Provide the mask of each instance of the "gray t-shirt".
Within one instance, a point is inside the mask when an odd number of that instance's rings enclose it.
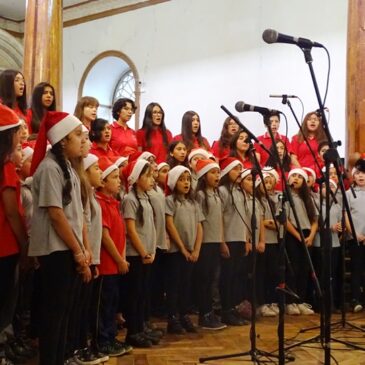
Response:
[[[253,196],[244,192],[243,191],[244,197],[244,208],[245,212],[244,219],[247,232],[245,241],[249,241],[253,244],[252,237],[252,230],[251,223],[253,208]],[[259,241],[260,235],[260,226],[263,215],[262,207],[260,203],[256,198],[255,200],[255,219],[256,217],[255,241],[256,245]]]
[[[155,254],[156,248],[156,232],[154,222],[154,214],[152,206],[146,193],[140,194],[138,196],[138,200],[133,190],[124,197],[123,204],[123,213],[124,219],[131,219],[135,220],[135,224],[137,233],[148,255],[149,254]],[[135,249],[127,233],[126,248],[126,256],[139,256],[139,253]],[[143,209],[143,216],[144,222],[142,223],[138,218],[138,209],[140,203]]]
[[[332,203],[330,207],[330,227],[339,222],[341,222],[342,214],[342,208],[340,204],[336,204]],[[331,228],[332,243],[332,247],[340,247],[340,241],[337,232],[333,232]],[[320,234],[321,233],[317,232],[313,244],[314,247],[320,247]],[[326,206],[325,201],[324,203],[323,201],[322,208],[323,213],[325,216]]]
[[[297,193],[293,192],[292,191],[292,196],[294,204],[298,218],[300,226],[302,230],[307,229],[311,229],[311,224],[309,220],[308,216],[304,202]],[[290,206],[289,202],[286,202],[287,206],[288,218],[294,227],[297,228],[297,226],[292,208]]]
[[[199,206],[197,202],[186,199],[174,199],[174,195],[169,195],[166,199],[166,214],[173,217],[174,224],[185,247],[189,252],[193,251],[196,241],[198,224],[204,220],[204,217]],[[178,247],[175,242],[170,237],[170,247],[169,252],[175,252],[179,251]]]
[[[346,192],[349,205],[354,225],[355,230],[357,235],[361,234],[365,236],[365,188],[353,187],[356,195],[355,199],[350,189]]]
[[[69,204],[65,205],[63,203],[62,192],[65,185],[65,181],[62,169],[56,161],[52,152],[49,152],[40,164],[33,177],[32,189],[33,201],[33,215],[32,219],[29,249],[29,256],[39,256],[48,255],[56,251],[64,251],[69,249],[62,239],[57,234],[51,223],[47,208],[52,207],[62,208],[64,213],[72,229],[74,234],[80,245],[84,250],[83,243],[82,233],[84,221],[79,178],[68,161],[67,163],[71,178],[72,189],[71,190],[71,200]]]
[[[275,230],[269,229],[265,227],[265,243],[268,244],[273,244],[278,243],[278,232]],[[260,200],[262,200],[263,216],[264,220],[270,220],[275,219],[272,214],[270,207],[269,202],[266,197],[264,197]],[[278,201],[275,205],[274,199],[272,199],[271,198],[274,215],[277,211]],[[277,202],[277,197],[276,200]]]
[[[223,216],[224,232],[224,236],[225,242],[244,242],[246,235],[246,227],[244,223],[243,218],[245,213],[244,208],[244,200],[242,192],[238,189],[236,185],[232,186],[229,191],[226,186],[219,186],[219,194],[221,198],[222,202]]]
[[[157,247],[164,250],[168,249],[166,238],[166,232],[165,225],[166,227],[165,216],[165,196],[161,188],[157,186],[156,189],[151,189],[148,193],[154,212],[154,219],[156,231],[156,239]]]
[[[26,181],[21,181],[21,203],[24,210],[26,228],[28,236],[30,235],[31,223],[31,221],[33,213],[33,200],[31,187],[33,178],[29,177],[24,180]]]
[[[203,191],[198,191],[196,198],[202,211],[205,218],[202,223],[203,227],[203,243],[213,243],[222,242],[222,233],[223,226],[222,207],[221,200],[217,192],[213,192],[209,191],[206,194],[207,198],[207,202],[209,209],[206,209],[205,199],[206,199]]]
[[[86,207],[84,212],[84,216],[87,227],[87,231],[91,250],[92,254],[92,264],[97,266],[100,262],[100,254],[102,234],[102,217],[101,208],[99,204],[95,198],[94,194],[91,194],[89,202]]]

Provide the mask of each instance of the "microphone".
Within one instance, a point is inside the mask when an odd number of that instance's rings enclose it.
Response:
[[[269,44],[274,43],[283,43],[294,44],[300,47],[301,48],[324,47],[323,45],[317,42],[315,42],[305,38],[295,37],[288,35],[280,33],[272,29],[267,29],[263,32],[262,37],[265,42]]]
[[[299,98],[295,95],[293,95],[281,94],[282,95],[275,94],[270,94],[269,97],[274,98]]]
[[[246,112],[244,111],[258,112],[262,114],[263,115],[268,115],[271,113],[279,113],[278,111],[262,107],[252,105],[244,103],[243,101],[239,101],[235,104],[235,108],[237,112]]]

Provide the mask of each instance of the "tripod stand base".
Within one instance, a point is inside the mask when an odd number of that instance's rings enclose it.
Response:
[[[208,361],[225,359],[230,358],[249,356],[250,356],[250,359],[242,360],[243,361],[251,361],[255,363],[266,362],[268,361],[266,360],[260,360],[260,358],[275,359],[279,359],[279,356],[269,352],[256,349],[257,350],[252,350],[244,352],[232,354],[223,355],[207,357],[203,358],[199,358],[199,363],[204,363]],[[284,359],[288,362],[293,361],[296,359],[294,357],[290,355],[286,355]]]

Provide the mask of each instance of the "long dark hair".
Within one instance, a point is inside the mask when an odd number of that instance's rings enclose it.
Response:
[[[180,143],[186,146],[185,142],[183,141],[174,141],[170,143],[168,147],[168,153],[166,159],[166,163],[170,166],[170,170],[171,169],[176,166],[181,165],[189,168],[188,163],[188,154],[187,154],[184,162],[182,163],[181,163],[174,158],[171,154],[172,154],[176,146]]]
[[[230,156],[233,157],[240,159],[242,159],[242,158],[238,152],[237,150],[237,146],[236,145],[239,138],[242,133],[246,133],[247,134],[244,130],[240,129],[232,136],[230,144]],[[253,164],[254,164],[254,162],[252,157],[247,151],[245,155],[246,158],[246,155]]]
[[[3,178],[4,166],[13,150],[13,139],[14,135],[19,131],[20,126],[10,128],[0,132],[0,185],[2,182]]]
[[[19,73],[24,78],[23,74],[19,71],[11,69],[3,71],[0,75],[0,98],[3,104],[14,110],[17,105],[23,115],[26,115],[27,108],[26,87],[25,80],[24,83],[24,91],[22,96],[16,97],[14,86],[14,80]]]
[[[298,194],[304,203],[307,213],[310,223],[313,223],[315,219],[316,214],[315,207],[313,201],[312,196],[304,178],[303,177],[303,182],[301,186],[298,190]]]
[[[45,114],[49,111],[56,111],[56,99],[54,87],[50,84],[46,82],[41,82],[34,87],[32,95],[31,104],[32,115],[31,126],[33,133],[38,133],[39,131],[40,124]],[[47,109],[43,106],[42,102],[42,98],[44,91],[46,87],[50,87],[53,92],[53,101],[51,105]]]
[[[201,133],[201,124],[199,115],[196,112],[192,111],[188,111],[186,112],[185,112],[182,119],[181,132],[182,138],[187,148],[188,152],[190,152],[193,147],[193,140],[192,123],[192,119],[194,115],[198,116],[199,120],[199,128],[195,136],[197,138],[199,146],[205,148],[206,150],[208,146],[204,143],[204,140]]]
[[[276,141],[275,145],[271,145],[270,149],[271,155],[268,160],[267,159],[266,166],[274,167],[273,168],[275,169],[279,167],[279,164],[276,158],[276,152],[277,144],[281,142],[284,147],[284,151],[285,149],[284,156],[282,162],[283,167],[286,172],[290,171],[291,167],[291,159],[287,149],[287,147],[284,141],[280,139],[281,140],[276,140]]]
[[[315,137],[318,143],[327,140],[322,124],[321,120],[321,116],[317,111],[314,111],[307,113],[301,125],[302,131],[299,130],[298,134],[298,142],[303,142],[304,140],[303,136],[304,134],[307,138],[309,134],[307,123],[310,118],[313,114],[317,116],[319,120],[319,124],[318,128],[315,133]]]
[[[142,127],[145,131],[145,135],[148,149],[150,146],[151,148],[151,134],[153,130],[155,127],[153,123],[153,109],[155,106],[159,107],[162,113],[161,124],[157,127],[161,130],[162,134],[164,147],[167,149],[168,147],[168,137],[166,131],[166,127],[164,121],[165,114],[163,109],[162,108],[159,104],[155,102],[151,102],[146,108]]]
[[[107,124],[109,124],[110,123],[106,120],[102,118],[97,118],[91,125],[90,129],[89,136],[91,142],[100,142],[101,138],[101,133],[104,129]]]
[[[231,117],[227,117],[224,121],[219,140],[219,152],[222,153],[224,149],[229,147],[232,137],[229,133],[228,130],[229,124],[230,126],[230,121],[233,120]]]

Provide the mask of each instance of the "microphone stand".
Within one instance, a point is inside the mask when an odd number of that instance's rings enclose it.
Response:
[[[335,144],[330,133],[325,113],[324,108],[313,67],[313,59],[311,53],[311,47],[306,47],[302,48],[304,54],[305,61],[308,65],[322,117],[322,125],[328,141],[330,148],[324,155],[326,167],[326,174],[325,178],[326,190],[326,206],[325,229],[323,234],[324,240],[321,244],[325,256],[323,261],[325,264],[323,268],[324,296],[324,341],[323,345],[325,354],[324,361],[325,365],[330,365],[331,359],[331,348],[330,341],[338,342],[357,349],[365,350],[359,346],[339,339],[331,338],[331,258],[332,240],[330,228],[330,191],[329,174],[330,164],[332,163],[336,169],[337,174],[339,178],[339,184],[343,198],[343,202],[348,215],[353,237],[356,241],[356,234],[347,198],[340,168],[340,158]]]

